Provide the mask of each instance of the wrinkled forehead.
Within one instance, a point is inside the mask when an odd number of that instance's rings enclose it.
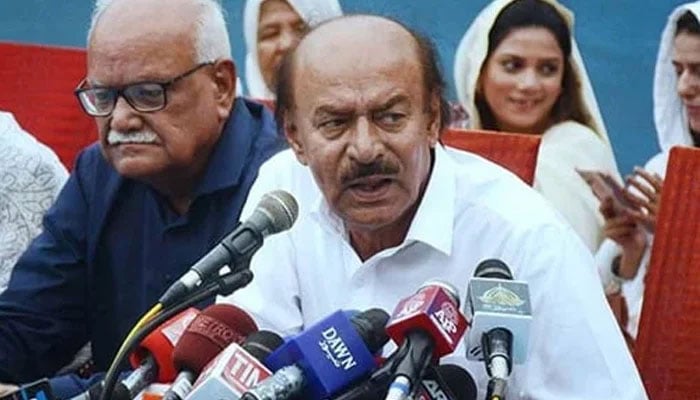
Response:
[[[323,64],[308,64],[298,70],[294,87],[295,93],[295,102],[298,108],[313,111],[319,108],[327,108],[349,113],[362,113],[383,107],[399,98],[410,104],[422,102],[423,92],[420,70],[416,65],[412,65],[402,62],[396,62],[383,64],[375,63],[368,65],[338,65],[328,62]]]

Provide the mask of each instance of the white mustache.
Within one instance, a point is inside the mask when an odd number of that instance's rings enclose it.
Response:
[[[123,143],[142,143],[149,144],[157,142],[157,135],[153,132],[149,130],[138,131],[134,132],[126,133],[114,130],[110,130],[107,137],[107,142],[111,145]]]

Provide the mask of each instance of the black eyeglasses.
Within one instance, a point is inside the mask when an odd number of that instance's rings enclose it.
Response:
[[[89,115],[95,117],[108,117],[113,111],[119,96],[123,97],[129,105],[137,111],[147,113],[162,110],[167,104],[167,89],[178,81],[183,79],[205,66],[214,64],[214,62],[205,62],[197,65],[191,69],[167,81],[161,82],[138,82],[120,88],[104,87],[87,87],[87,78],[83,79],[74,92],[78,99],[84,111]]]

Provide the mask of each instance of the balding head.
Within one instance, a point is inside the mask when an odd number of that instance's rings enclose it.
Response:
[[[138,19],[146,23],[136,26],[134,20],[121,27],[120,35],[131,33],[138,35],[149,35],[157,25],[169,30],[165,31],[171,33],[181,31],[185,33],[187,41],[193,45],[196,62],[204,62],[219,59],[232,59],[230,42],[223,11],[219,2],[214,0],[97,0],[92,15],[90,28],[88,32],[88,46],[91,41],[98,24],[106,13],[108,20],[115,19],[116,23],[123,22],[125,17]],[[171,23],[161,26],[160,22]]]
[[[358,15],[340,18],[322,25],[308,34],[306,38],[301,42],[295,56],[295,63],[299,69],[323,65],[331,60],[340,68],[344,67],[350,70],[354,70],[359,66],[369,69],[393,62],[403,62],[417,67],[419,60],[416,41],[410,32],[394,21],[375,16]]]
[[[437,54],[431,42],[396,21],[382,17],[370,15],[353,15],[334,19],[322,24],[313,30],[302,40],[297,48],[287,56],[279,71],[277,93],[277,118],[281,130],[283,126],[282,121],[286,112],[294,108],[296,72],[318,67],[327,68],[331,60],[337,76],[357,72],[359,66],[364,70],[373,70],[394,62],[402,63],[408,68],[419,68],[427,106],[429,97],[435,94],[440,100],[440,129],[446,126],[449,120],[449,107],[444,97],[444,83],[437,59]]]

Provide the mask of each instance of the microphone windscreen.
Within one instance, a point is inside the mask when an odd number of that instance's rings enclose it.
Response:
[[[188,326],[174,349],[173,358],[175,366],[178,371],[188,370],[198,375],[205,366],[218,354],[230,344],[234,342],[240,344],[244,341],[246,337],[257,330],[256,324],[246,312],[235,306],[227,304],[214,304],[201,312]]]
[[[381,351],[384,345],[389,341],[389,337],[385,329],[390,316],[386,311],[378,308],[374,308],[352,316],[350,319],[357,332],[365,343],[370,353],[375,354]]]
[[[273,234],[290,229],[294,223],[298,215],[298,205],[294,197],[288,192],[281,190],[277,190],[265,194],[260,201],[255,212],[251,217],[251,223],[254,218],[256,225],[266,226],[269,230],[268,234]],[[270,222],[268,223],[262,223],[257,222],[258,216]]]
[[[279,347],[284,343],[283,338],[273,332],[262,330],[250,334],[242,345],[243,349],[247,351],[252,356],[262,362]]]
[[[496,259],[488,259],[480,262],[476,268],[474,273],[474,277],[481,278],[488,278],[509,280],[513,280],[513,276],[510,270],[506,264],[502,260]]]
[[[163,383],[172,382],[178,374],[173,361],[174,349],[186,329],[199,313],[200,311],[194,308],[189,308],[171,318],[159,326],[144,338],[137,348],[130,354],[129,360],[133,368],[138,368],[149,356],[153,358],[157,367],[157,377],[156,382]]]
[[[477,389],[476,384],[472,376],[464,369],[459,366],[450,364],[443,364],[436,368],[437,372],[449,390],[454,396],[454,400],[477,400]]]
[[[400,348],[407,341],[406,336],[417,333],[428,336],[431,343],[432,355],[434,359],[438,359],[445,355],[453,352],[457,346],[468,325],[466,318],[459,310],[459,297],[458,290],[449,283],[441,281],[431,280],[421,286],[417,292],[401,300],[397,305],[386,327],[386,332]]]

